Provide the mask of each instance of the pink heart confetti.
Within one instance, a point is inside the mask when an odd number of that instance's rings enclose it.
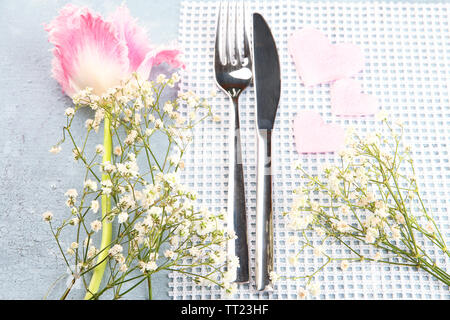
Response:
[[[362,90],[358,81],[351,79],[343,79],[335,82],[330,88],[331,100],[331,109],[334,114],[341,116],[363,116],[376,114],[379,108],[378,101],[375,97],[361,92]]]
[[[289,39],[288,44],[289,51],[293,59],[300,77],[306,86],[312,86],[317,84],[326,83],[336,80],[349,77],[357,73],[363,69],[364,63],[364,59],[363,54],[359,47],[351,43],[331,44],[326,36],[316,29],[308,27],[294,32]]]
[[[318,112],[310,111],[301,111],[296,116],[294,120],[294,138],[296,149],[299,154],[306,153],[321,153],[339,151],[344,145],[345,134],[343,128],[336,124],[326,124]]]

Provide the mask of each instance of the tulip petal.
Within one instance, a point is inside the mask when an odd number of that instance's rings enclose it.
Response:
[[[64,91],[71,96],[78,91],[89,87],[93,88],[94,93],[98,95],[105,93],[107,89],[118,85],[127,75],[129,69],[128,50],[125,42],[121,40],[113,24],[103,20],[101,16],[87,8],[81,8],[71,5],[67,5],[60,12],[59,16],[44,28],[49,32],[49,42],[55,45],[53,52],[54,56],[52,73],[54,77],[61,85]]]
[[[163,48],[154,50],[153,50],[147,54],[145,59],[142,63],[137,70],[137,73],[144,79],[148,79],[151,71],[152,67],[160,64],[165,62],[169,65],[174,68],[185,68],[184,64],[179,58],[181,51],[177,49],[169,49]]]
[[[137,19],[133,19],[128,8],[124,5],[118,7],[114,13],[110,18],[116,29],[120,37],[125,41],[128,48],[128,56],[130,64],[130,73],[136,71],[151,50],[151,46],[148,37],[147,32],[137,24]]]

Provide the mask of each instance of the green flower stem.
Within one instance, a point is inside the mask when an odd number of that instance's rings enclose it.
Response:
[[[85,296],[85,300],[91,299],[98,290],[100,286],[107,263],[108,249],[110,245],[112,237],[112,224],[108,220],[106,216],[111,209],[111,199],[109,195],[103,194],[101,195],[102,213],[102,237],[100,251],[97,261],[101,262],[95,267],[88,291]],[[104,121],[104,146],[103,163],[110,162],[112,154],[112,138],[110,128],[110,124],[111,120],[109,115],[107,114]],[[102,174],[102,182],[110,179],[108,174]]]

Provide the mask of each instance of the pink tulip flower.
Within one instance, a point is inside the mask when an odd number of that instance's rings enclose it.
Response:
[[[185,66],[177,59],[181,51],[174,49],[166,49],[158,50],[151,46],[146,33],[144,29],[137,25],[136,20],[131,17],[127,7],[121,6],[109,17],[105,19],[99,14],[84,7],[79,7],[69,4],[60,10],[59,15],[51,22],[44,27],[48,31],[49,41],[54,45],[53,52],[52,70],[53,76],[60,84],[64,92],[71,97],[79,91],[89,87],[93,89],[93,93],[99,96],[105,93],[108,89],[118,85],[123,81],[128,79],[134,71],[146,80],[149,76],[152,66],[165,62],[175,68]]]

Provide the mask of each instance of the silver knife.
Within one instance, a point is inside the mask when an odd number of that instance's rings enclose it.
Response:
[[[263,290],[271,288],[270,273],[273,269],[273,233],[272,210],[272,187],[271,156],[272,150],[271,139],[281,91],[280,66],[276,45],[269,27],[263,17],[257,13],[253,13],[253,29],[254,81],[256,94],[257,142],[257,181],[256,204],[256,290]]]

